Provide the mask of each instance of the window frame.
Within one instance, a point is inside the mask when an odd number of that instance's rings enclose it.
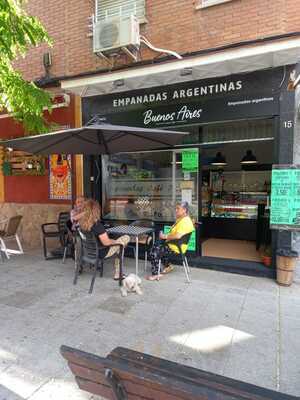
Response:
[[[198,4],[196,5],[196,9],[203,9],[208,8],[214,6],[221,5],[221,4],[233,1],[234,0],[198,0]]]

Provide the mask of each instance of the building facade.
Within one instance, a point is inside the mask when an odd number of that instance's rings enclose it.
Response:
[[[113,222],[145,218],[155,220],[158,228],[166,230],[174,218],[174,202],[184,200],[190,203],[193,217],[199,226],[190,246],[196,265],[213,265],[226,270],[230,268],[265,275],[274,275],[273,270],[261,267],[261,253],[272,254],[274,268],[276,250],[280,247],[297,247],[298,239],[296,233],[269,229],[269,217],[271,173],[273,164],[289,164],[297,162],[298,153],[297,122],[295,92],[288,90],[299,57],[300,43],[300,6],[296,0],[274,0],[267,6],[258,0],[202,0],[186,1],[136,0],[70,1],[60,4],[37,0],[28,2],[28,10],[41,19],[54,41],[53,48],[42,47],[31,50],[25,60],[18,60],[16,65],[24,72],[26,78],[48,83],[81,102],[81,110],[76,110],[74,119],[86,123],[96,115],[101,120],[116,124],[182,130],[191,133],[178,147],[169,151],[85,158],[84,166],[81,171],[81,160],[77,158],[77,188],[83,187],[86,194],[96,197],[102,202],[103,217]],[[128,25],[136,30],[124,44],[117,44],[115,34],[128,30]],[[49,69],[50,75],[45,76],[42,57],[46,52],[51,54],[52,64]]]

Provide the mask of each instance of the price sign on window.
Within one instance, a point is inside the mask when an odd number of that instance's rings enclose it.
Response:
[[[183,151],[182,154],[182,169],[186,172],[196,172],[198,169],[198,150],[190,150],[186,151]]]
[[[274,165],[272,172],[271,199],[271,212],[270,225],[272,229],[296,230],[300,230],[300,165]]]

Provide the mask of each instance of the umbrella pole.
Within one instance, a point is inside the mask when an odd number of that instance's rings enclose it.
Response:
[[[75,164],[74,155],[71,155],[71,166],[68,159],[68,157],[66,158],[68,167],[71,174],[71,203],[72,209],[74,208],[76,197],[76,185],[74,169]]]

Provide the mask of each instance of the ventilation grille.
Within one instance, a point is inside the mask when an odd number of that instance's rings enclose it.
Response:
[[[116,17],[121,17],[133,15],[139,20],[144,19],[145,17],[145,0],[96,0],[96,21],[98,22]]]

